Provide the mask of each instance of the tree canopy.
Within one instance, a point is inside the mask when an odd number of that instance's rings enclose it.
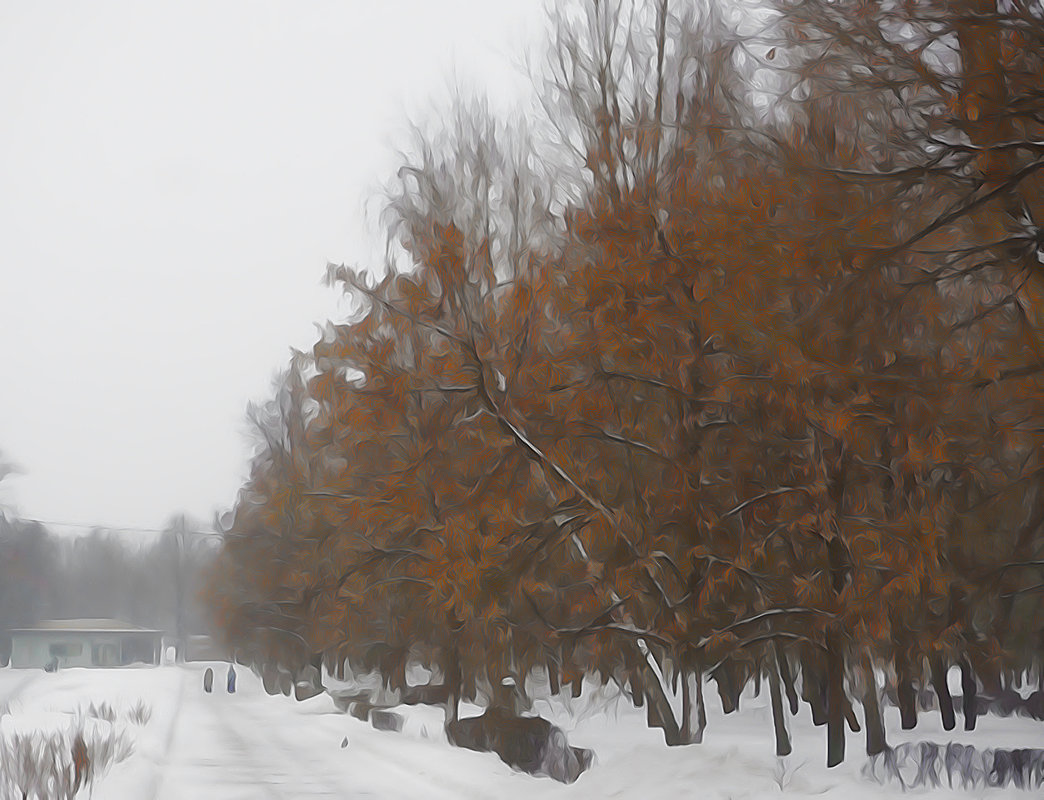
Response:
[[[437,669],[455,701],[482,693],[501,703],[505,679],[548,674],[554,687],[593,675],[625,685],[672,745],[700,739],[689,709],[702,709],[701,675],[711,676],[728,711],[748,681],[770,678],[779,752],[789,751],[782,701],[796,712],[798,689],[828,730],[828,764],[844,758],[844,724],[857,725],[851,702],[863,705],[869,753],[885,747],[874,668],[886,669],[906,726],[915,724],[914,685],[932,683],[947,727],[955,725],[945,671],[956,664],[966,676],[965,725],[975,725],[975,680],[992,693],[1015,673],[1041,668],[1042,374],[1040,310],[1044,12],[1038,3],[782,0],[758,19],[731,22],[718,6],[677,1],[592,2],[555,16],[540,82],[545,121],[526,130],[461,99],[444,129],[405,160],[386,202],[389,236],[405,256],[380,275],[331,264],[328,277],[357,300],[353,318],[329,326],[310,354],[297,354],[269,407],[255,414],[261,445],[208,591],[229,641],[250,658],[298,665],[320,652],[329,664],[378,670],[389,686],[403,688],[408,660]],[[685,699],[680,719],[667,700],[680,681]]]

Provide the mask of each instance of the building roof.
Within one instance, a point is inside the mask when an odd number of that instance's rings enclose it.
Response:
[[[24,628],[12,629],[10,633],[76,632],[135,633],[162,633],[162,631],[143,628],[121,620],[111,619],[59,619],[57,620],[43,620],[30,627]]]

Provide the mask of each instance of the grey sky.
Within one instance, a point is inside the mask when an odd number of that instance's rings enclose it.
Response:
[[[365,263],[374,257],[376,236],[363,217],[363,202],[391,172],[408,117],[422,115],[454,80],[487,91],[495,102],[510,105],[527,84],[510,62],[542,26],[541,0],[385,0],[378,2],[9,2],[0,0],[0,448],[25,473],[0,486],[0,500],[30,518],[155,528],[180,509],[209,521],[213,509],[230,506],[245,474],[250,447],[244,417],[246,402],[267,397],[272,376],[286,361],[291,346],[307,350],[317,337],[312,323],[338,315],[339,297],[320,283],[327,261]]]

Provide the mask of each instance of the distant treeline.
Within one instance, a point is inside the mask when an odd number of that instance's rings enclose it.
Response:
[[[209,630],[205,614],[197,600],[202,572],[213,556],[214,547],[173,524],[169,531],[141,542],[98,529],[87,535],[72,537],[56,535],[39,523],[0,516],[0,663],[6,663],[9,641],[6,632],[13,628],[30,626],[43,619],[66,618],[114,618],[177,635],[180,626],[182,633],[204,633]]]

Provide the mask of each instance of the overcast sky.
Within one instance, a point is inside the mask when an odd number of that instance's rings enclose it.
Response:
[[[246,403],[268,397],[272,375],[287,362],[290,346],[309,350],[316,338],[314,323],[339,316],[339,295],[321,284],[327,261],[365,263],[376,256],[375,227],[364,218],[364,203],[392,172],[408,119],[421,117],[456,82],[486,90],[496,105],[510,106],[523,96],[528,82],[512,63],[543,26],[542,0],[341,0],[337,2],[140,2],[0,2],[0,451],[24,473],[0,485],[0,501],[27,517],[104,526],[159,527],[180,510],[209,522],[214,511],[232,506],[252,449],[245,421]]]

